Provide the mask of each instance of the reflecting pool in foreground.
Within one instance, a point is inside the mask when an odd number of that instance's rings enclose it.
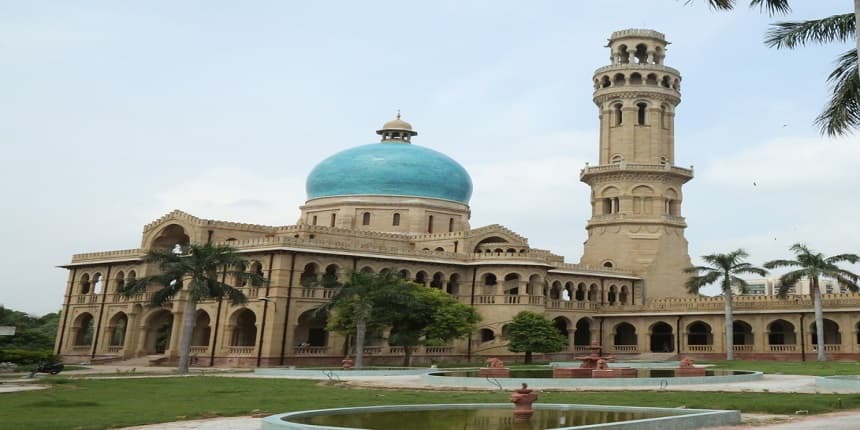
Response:
[[[533,417],[526,421],[515,420],[512,415],[513,410],[509,408],[485,408],[481,409],[462,409],[407,411],[361,412],[342,414],[321,415],[301,418],[292,418],[288,421],[305,424],[375,430],[452,430],[540,430],[564,427],[577,426],[662,417],[671,415],[651,412],[576,410],[535,409]]]

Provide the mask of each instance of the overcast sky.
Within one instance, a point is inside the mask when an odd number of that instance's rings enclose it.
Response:
[[[67,273],[55,266],[69,262],[73,253],[138,248],[143,225],[175,208],[206,218],[278,225],[295,224],[304,198],[304,179],[315,164],[337,151],[378,140],[373,132],[399,108],[420,134],[413,142],[448,154],[469,170],[474,183],[472,227],[500,223],[529,238],[531,245],[565,255],[568,262],[579,261],[589,212],[589,188],[578,180],[580,167],[597,161],[597,111],[591,99],[593,70],[610,63],[606,40],[614,30],[640,26],[662,31],[671,42],[665,63],[683,73],[682,100],[676,115],[676,164],[695,167],[696,178],[685,186],[684,210],[691,256],[745,247],[755,263],[787,256],[787,247],[800,240],[827,253],[860,251],[858,184],[860,175],[860,139],[830,140],[819,136],[812,123],[827,97],[825,78],[847,44],[777,52],[761,43],[771,17],[743,8],[731,13],[715,13],[701,0],[685,6],[683,0],[519,1],[494,0],[413,2],[161,1],[0,1],[0,114],[2,233],[0,305],[39,314],[60,309]],[[784,19],[800,20],[851,11],[849,0],[792,1],[796,11]]]

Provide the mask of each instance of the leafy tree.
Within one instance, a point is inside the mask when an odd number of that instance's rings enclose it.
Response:
[[[438,289],[430,288],[411,282],[405,282],[397,291],[380,297],[380,308],[383,312],[381,317],[391,328],[389,344],[404,347],[404,366],[410,366],[412,353],[417,345],[439,346],[444,345],[452,340],[463,337],[474,331],[475,325],[481,318],[472,307],[461,303],[456,299]]]
[[[525,364],[532,363],[532,352],[544,353],[560,351],[567,347],[568,339],[560,333],[553,323],[542,315],[532,312],[524,311],[517,314],[508,326],[508,333],[504,336],[510,341],[509,350],[513,352],[525,352]]]
[[[810,285],[810,295],[813,301],[817,341],[817,361],[827,361],[824,346],[824,322],[819,281],[821,276],[833,278],[841,285],[846,286],[853,292],[858,292],[858,274],[840,268],[837,264],[844,262],[853,264],[860,261],[860,256],[853,254],[839,254],[828,257],[809,249],[806,245],[799,243],[791,246],[790,250],[795,254],[795,259],[791,260],[786,259],[769,261],[763,265],[769,269],[788,267],[795,269],[781,276],[779,280],[778,291],[779,296],[784,297],[787,293],[789,288],[796,285],[801,279],[808,278]]]
[[[355,336],[355,367],[363,366],[363,350],[367,333],[381,333],[385,327],[390,327],[389,345],[404,346],[404,365],[409,365],[414,348],[419,345],[440,345],[471,332],[479,318],[474,309],[439,291],[402,279],[397,273],[385,272],[379,274],[356,272],[349,275],[349,280],[340,287],[330,303],[317,311],[334,310],[328,329]]]
[[[822,113],[816,118],[815,123],[823,133],[832,136],[845,135],[860,126],[860,69],[858,69],[858,52],[860,52],[860,39],[856,39],[858,19],[860,15],[860,0],[854,0],[854,13],[837,14],[825,18],[795,22],[776,22],[766,35],[765,44],[770,47],[791,49],[809,44],[855,41],[856,46],[842,54],[836,61],[838,67],[826,78],[831,87],[832,94]],[[759,7],[768,11],[771,15],[788,13],[791,9],[788,0],[750,0],[750,7]],[[711,7],[722,10],[729,10],[735,8],[736,0],[707,0]]]
[[[724,298],[726,360],[734,360],[733,329],[733,287],[738,287],[742,290],[747,287],[747,281],[735,275],[746,274],[752,274],[763,276],[767,274],[766,270],[756,267],[744,261],[748,255],[742,248],[726,254],[709,254],[701,257],[708,266],[696,266],[685,269],[685,273],[696,274],[688,279],[685,285],[690,293],[698,294],[700,289],[705,286],[719,281]]]
[[[162,306],[178,296],[185,290],[186,300],[182,324],[182,336],[180,340],[180,356],[178,370],[181,374],[188,373],[189,368],[191,340],[196,318],[197,303],[202,300],[228,298],[232,304],[242,304],[247,302],[247,298],[240,290],[220,281],[222,274],[237,280],[242,286],[246,283],[256,286],[262,285],[265,281],[260,273],[246,272],[247,261],[238,254],[235,248],[225,245],[215,245],[209,243],[201,245],[192,244],[177,252],[165,249],[152,249],[144,258],[144,262],[156,264],[159,270],[158,274],[142,277],[127,283],[119,290],[122,295],[131,296],[145,292],[150,285],[161,287],[152,294],[151,306]]]
[[[0,349],[14,349],[43,352],[48,352],[52,351],[57,331],[58,313],[47,314],[41,318],[0,306],[0,326],[16,326],[15,336],[0,336]]]
[[[333,311],[328,325],[328,329],[349,335],[355,336],[355,359],[354,364],[356,368],[362,368],[365,341],[369,327],[372,332],[378,332],[382,325],[376,307],[380,297],[393,292],[405,282],[392,272],[377,273],[351,272],[346,283],[339,284],[331,280],[327,281],[327,287],[332,287],[337,289],[330,302],[317,310],[318,313]]]

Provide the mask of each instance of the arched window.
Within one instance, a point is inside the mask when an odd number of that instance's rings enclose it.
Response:
[[[400,225],[400,221],[401,215],[398,213],[394,213],[393,216],[392,221],[392,225],[394,226],[398,226]]]
[[[90,291],[91,287],[90,278],[89,274],[83,274],[80,279],[80,294],[88,294]]]
[[[623,162],[623,156],[620,154],[615,154],[611,157],[610,162],[613,164],[617,164]]]
[[[638,125],[646,125],[647,104],[643,102],[641,102],[637,104],[638,111],[637,120]]]
[[[115,290],[118,291],[122,291],[125,285],[125,275],[123,271],[119,271],[117,274],[116,279],[116,286]]]
[[[103,291],[103,284],[104,284],[101,273],[96,273],[93,277],[93,293],[96,294],[101,294]]]
[[[453,232],[454,230],[454,218],[449,218],[448,228],[448,232]]]
[[[312,218],[312,225],[316,226],[317,225],[318,217],[319,216],[315,215]]]
[[[232,337],[230,346],[254,346],[256,343],[256,334],[257,330],[256,325],[256,315],[250,309],[242,309],[235,314],[232,321],[233,327]]]
[[[613,105],[613,109],[614,121],[615,125],[618,126],[622,125],[622,106],[620,103]]]
[[[493,331],[485,328],[480,330],[480,336],[481,342],[489,342],[494,340],[495,339],[495,335]]]
[[[368,212],[364,212],[363,214],[362,221],[362,225],[370,225],[371,214]]]
[[[302,273],[300,276],[300,284],[305,287],[312,287],[316,285],[318,279],[317,276],[318,269],[315,263],[306,264]]]

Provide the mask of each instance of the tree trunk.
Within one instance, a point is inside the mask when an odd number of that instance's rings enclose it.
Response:
[[[817,277],[812,279],[811,280],[811,285],[813,297],[814,311],[816,328],[817,344],[817,360],[822,362],[827,360],[825,349],[823,314],[821,294]]]
[[[532,351],[526,351],[525,354],[524,364],[531,364],[532,362]]]
[[[190,352],[193,333],[196,320],[196,302],[189,297],[186,303],[183,318],[182,329],[180,341],[180,345],[178,371],[179,374],[185,374],[189,373],[190,357]]]
[[[360,370],[363,366],[363,359],[364,347],[366,332],[366,324],[367,322],[365,318],[359,318],[356,322],[355,351],[354,367]]]
[[[726,360],[730,361],[734,360],[733,318],[733,295],[731,291],[725,291],[724,294],[725,299],[724,300],[725,304],[724,308],[725,322],[725,338]]]
[[[413,351],[413,347],[409,346],[404,346],[404,357],[403,366],[406,367],[411,367],[411,360]]]

